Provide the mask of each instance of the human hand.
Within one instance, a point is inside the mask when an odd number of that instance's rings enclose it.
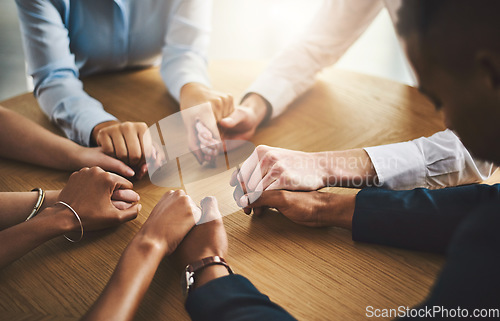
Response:
[[[106,154],[114,157],[131,166],[136,169],[138,179],[142,178],[147,171],[147,167],[145,162],[144,147],[144,135],[148,129],[147,123],[139,122],[127,122],[121,123],[114,121],[100,123],[92,130],[92,135],[97,145],[102,147],[102,151]]]
[[[354,212],[356,195],[346,194],[338,194],[314,191],[310,192],[294,192],[280,190],[276,191],[264,191],[254,202],[252,195],[243,195],[239,198],[238,202],[240,206],[244,207],[245,213],[249,214],[252,208],[254,211],[254,215],[260,216],[264,208],[275,208],[282,214],[292,221],[298,224],[311,227],[317,227],[334,226],[352,229],[352,219]]]
[[[326,153],[308,153],[260,145],[254,151],[246,161],[242,164],[241,168],[233,173],[230,182],[231,186],[243,186],[245,193],[282,189],[307,191],[308,190],[316,190],[326,186],[329,175],[328,170]]]
[[[138,234],[143,240],[146,239],[160,247],[165,255],[169,255],[174,251],[185,236],[199,220],[201,216],[201,211],[189,196],[182,190],[178,190],[165,193],[153,210]]]
[[[205,223],[194,226],[179,246],[176,252],[178,265],[182,268],[189,264],[209,256],[217,256],[226,258],[228,246],[227,235],[222,220],[217,201],[215,197],[206,197],[201,201],[202,215],[200,221]]]
[[[205,124],[198,120],[195,124],[195,131],[188,134],[188,140],[190,149],[196,157],[199,163],[202,164],[207,161],[211,166],[215,166],[216,157],[222,150],[222,143],[214,137],[214,134],[209,130]]]
[[[180,99],[180,111],[185,110],[191,107],[206,103],[210,103],[217,122],[232,113],[234,109],[234,103],[232,95],[219,92],[198,83],[188,83],[181,88]]]
[[[140,196],[134,191],[130,189],[118,189],[113,192],[111,199],[112,203],[117,209],[122,210],[127,209],[131,207],[140,200]],[[46,190],[45,193],[45,200],[42,205],[41,210],[54,205],[57,201],[62,190]]]
[[[216,122],[231,114],[234,109],[234,101],[231,95],[218,92],[203,85],[196,83],[189,83],[182,87],[180,99],[180,107],[185,124],[188,131],[188,141],[189,147],[201,165],[207,161],[210,165],[214,165],[216,155],[222,151],[222,146],[221,142],[217,137],[218,129],[214,123],[215,128],[211,128],[211,124],[210,119],[207,119],[209,115],[195,115],[186,111],[191,107],[198,106],[205,103],[209,103]]]
[[[254,134],[257,128],[265,118],[268,111],[268,104],[264,98],[257,94],[251,93],[243,101],[240,106],[236,107],[232,114],[222,119],[219,123],[224,141],[248,141]],[[238,145],[233,143],[228,145],[228,149],[237,147]]]
[[[127,206],[138,201],[138,196],[135,192],[131,191],[133,184],[129,181],[115,174],[109,173],[98,167],[84,168],[79,171],[72,174],[65,187],[60,193],[58,199],[70,205],[79,215],[85,230],[89,231],[102,229],[117,225],[135,218],[142,207],[139,203]],[[79,224],[73,219],[74,225],[72,229],[79,229]],[[114,205],[112,198],[116,201]]]
[[[100,167],[106,171],[113,172],[118,174],[124,177],[133,177],[135,174],[134,170],[121,161],[105,154],[102,147],[92,148],[83,147],[78,145],[76,151],[69,157],[72,159],[70,168],[73,170],[78,170],[84,167],[91,167],[96,166]]]

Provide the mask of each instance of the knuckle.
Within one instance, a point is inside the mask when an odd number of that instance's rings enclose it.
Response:
[[[180,189],[179,189],[174,192],[174,196],[179,197],[185,195],[185,194],[184,190]]]
[[[142,132],[146,132],[146,131],[148,128],[147,124],[143,122],[141,122],[136,124],[138,130],[142,133]]]

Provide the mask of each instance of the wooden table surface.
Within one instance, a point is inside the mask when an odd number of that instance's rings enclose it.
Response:
[[[443,263],[443,257],[434,255],[353,242],[349,231],[337,228],[316,229],[299,226],[274,213],[254,220],[240,211],[224,217],[229,240],[229,261],[234,270],[250,279],[258,288],[300,320],[364,320],[367,305],[377,308],[396,308],[401,305],[412,306],[424,299]],[[416,89],[387,80],[329,68],[320,75],[314,87],[294,103],[287,113],[260,129],[252,141],[255,145],[263,144],[307,151],[337,150],[397,142],[432,134],[444,128],[442,118]],[[156,187],[146,178],[134,184],[144,206],[137,219],[112,230],[87,235],[81,243],[71,244],[61,237],[46,243],[0,272],[0,320],[78,319],[96,299],[108,280],[122,252],[167,188]],[[106,109],[121,120],[144,121],[150,125],[177,111],[178,107],[166,91],[157,69],[142,70],[94,76],[84,81],[86,92],[102,102]],[[150,288],[137,313],[136,320],[188,320],[181,297],[180,273],[167,258],[160,266]],[[71,174],[0,159],[0,191],[27,191],[37,186],[47,189],[61,189]],[[237,100],[265,65],[260,62],[223,61],[211,63],[210,70],[214,87],[233,94]],[[50,130],[58,132],[41,112],[32,94],[28,93],[0,103],[34,120]],[[335,192],[352,193],[356,190],[333,188]]]

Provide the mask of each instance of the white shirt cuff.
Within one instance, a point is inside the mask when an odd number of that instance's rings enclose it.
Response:
[[[411,189],[419,187],[426,187],[426,169],[424,160],[420,151],[413,142],[404,142],[400,143],[364,148],[368,154],[376,171],[380,186],[386,188],[398,190]]]

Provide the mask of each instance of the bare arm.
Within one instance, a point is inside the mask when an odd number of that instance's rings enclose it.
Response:
[[[99,298],[83,318],[83,320],[131,320],[134,316],[137,309],[145,293],[148,288],[163,257],[172,253],[184,237],[199,219],[201,213],[189,196],[182,191],[169,192],[164,196],[153,210],[146,222],[124,251],[110,280]]]
[[[0,268],[3,268],[40,245],[52,239],[76,228],[78,223],[69,210],[57,207],[58,208],[48,208],[34,218],[26,222],[14,226],[0,232]]]
[[[10,110],[4,108],[0,106],[0,157],[23,161],[47,167],[65,170],[77,170],[83,167],[96,165],[108,170],[118,173],[127,177],[135,175],[131,168],[119,161],[102,153],[100,149],[96,148],[85,148],[67,139],[52,133],[39,125],[24,117]]]
[[[97,167],[91,169],[86,168],[72,174],[66,186],[57,196],[57,200],[63,201],[71,206],[77,212],[85,232],[107,228],[135,218],[140,207],[136,203],[139,199],[137,194],[131,190],[132,183],[117,175],[106,172]],[[4,267],[50,239],[64,234],[70,231],[80,231],[80,223],[73,213],[62,205],[53,205],[46,208],[36,216],[28,221],[13,226],[0,231],[0,268]],[[112,199],[114,194],[118,198],[122,195],[120,203],[128,203],[128,206],[116,206]],[[27,197],[21,195],[13,195],[19,200]],[[16,216],[20,216],[21,210],[14,210]],[[8,195],[4,195],[5,199],[9,200]],[[133,194],[133,200],[128,194]],[[8,213],[1,215],[7,217]]]
[[[38,196],[38,192],[9,192],[7,193],[0,193],[0,231],[21,223],[25,220],[33,208],[36,202]],[[43,203],[40,209],[40,213],[46,208],[55,203],[59,194],[59,191],[46,191],[45,201]]]

